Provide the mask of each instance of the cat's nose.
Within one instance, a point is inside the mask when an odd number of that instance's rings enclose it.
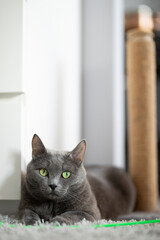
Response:
[[[54,191],[57,186],[56,184],[53,184],[49,185],[50,188]]]

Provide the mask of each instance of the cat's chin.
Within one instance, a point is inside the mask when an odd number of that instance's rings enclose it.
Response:
[[[59,201],[63,201],[61,200],[65,199],[66,193],[65,192],[62,194],[63,193],[51,192],[48,194],[47,193],[47,198],[50,200]]]
[[[57,194],[52,192],[48,194],[47,197],[48,199],[53,200],[59,200],[60,198],[61,197]]]

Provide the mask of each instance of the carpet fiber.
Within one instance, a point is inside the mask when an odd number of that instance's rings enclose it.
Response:
[[[126,226],[115,227],[105,228],[94,228],[90,226],[90,222],[84,220],[79,223],[80,228],[76,229],[65,226],[61,228],[54,228],[54,226],[50,224],[41,224],[41,227],[26,228],[21,224],[13,217],[9,217],[4,215],[0,215],[0,222],[3,222],[4,224],[0,226],[0,240],[40,240],[76,240],[74,239],[81,240],[92,240],[96,239],[113,240],[117,240],[121,239],[128,240],[126,239],[133,240],[146,240],[155,239],[160,240],[160,223],[142,225]],[[102,221],[94,222],[94,224],[104,224],[113,223],[113,221],[109,221],[101,220]],[[9,224],[17,224],[13,227],[10,227]]]

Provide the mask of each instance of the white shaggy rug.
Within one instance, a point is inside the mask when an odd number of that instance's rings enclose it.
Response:
[[[80,228],[72,228],[65,226],[58,228],[54,228],[54,226],[50,224],[41,224],[41,227],[37,227],[27,228],[21,224],[16,221],[15,218],[2,215],[0,215],[0,222],[4,222],[0,227],[0,240],[58,240],[95,240],[117,240],[121,239],[128,240],[126,239],[133,240],[155,240],[160,240],[160,223],[148,224],[143,225],[121,226],[117,227],[101,228],[94,228],[90,226],[90,222],[84,220],[79,223]],[[114,223],[111,221],[100,220],[102,221],[95,222],[94,224],[101,224]],[[12,227],[8,224],[14,224],[17,226]]]

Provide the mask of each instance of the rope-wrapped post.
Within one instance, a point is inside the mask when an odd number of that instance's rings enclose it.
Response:
[[[153,39],[153,33],[151,32],[138,29],[134,29],[127,32],[127,47],[126,51],[127,55],[127,98],[128,120],[128,136],[129,158],[129,166],[130,174],[135,184],[137,192],[137,198],[136,209],[143,211],[156,211],[158,207],[158,177],[157,154],[157,134],[156,111],[156,78],[155,55],[155,45]]]

